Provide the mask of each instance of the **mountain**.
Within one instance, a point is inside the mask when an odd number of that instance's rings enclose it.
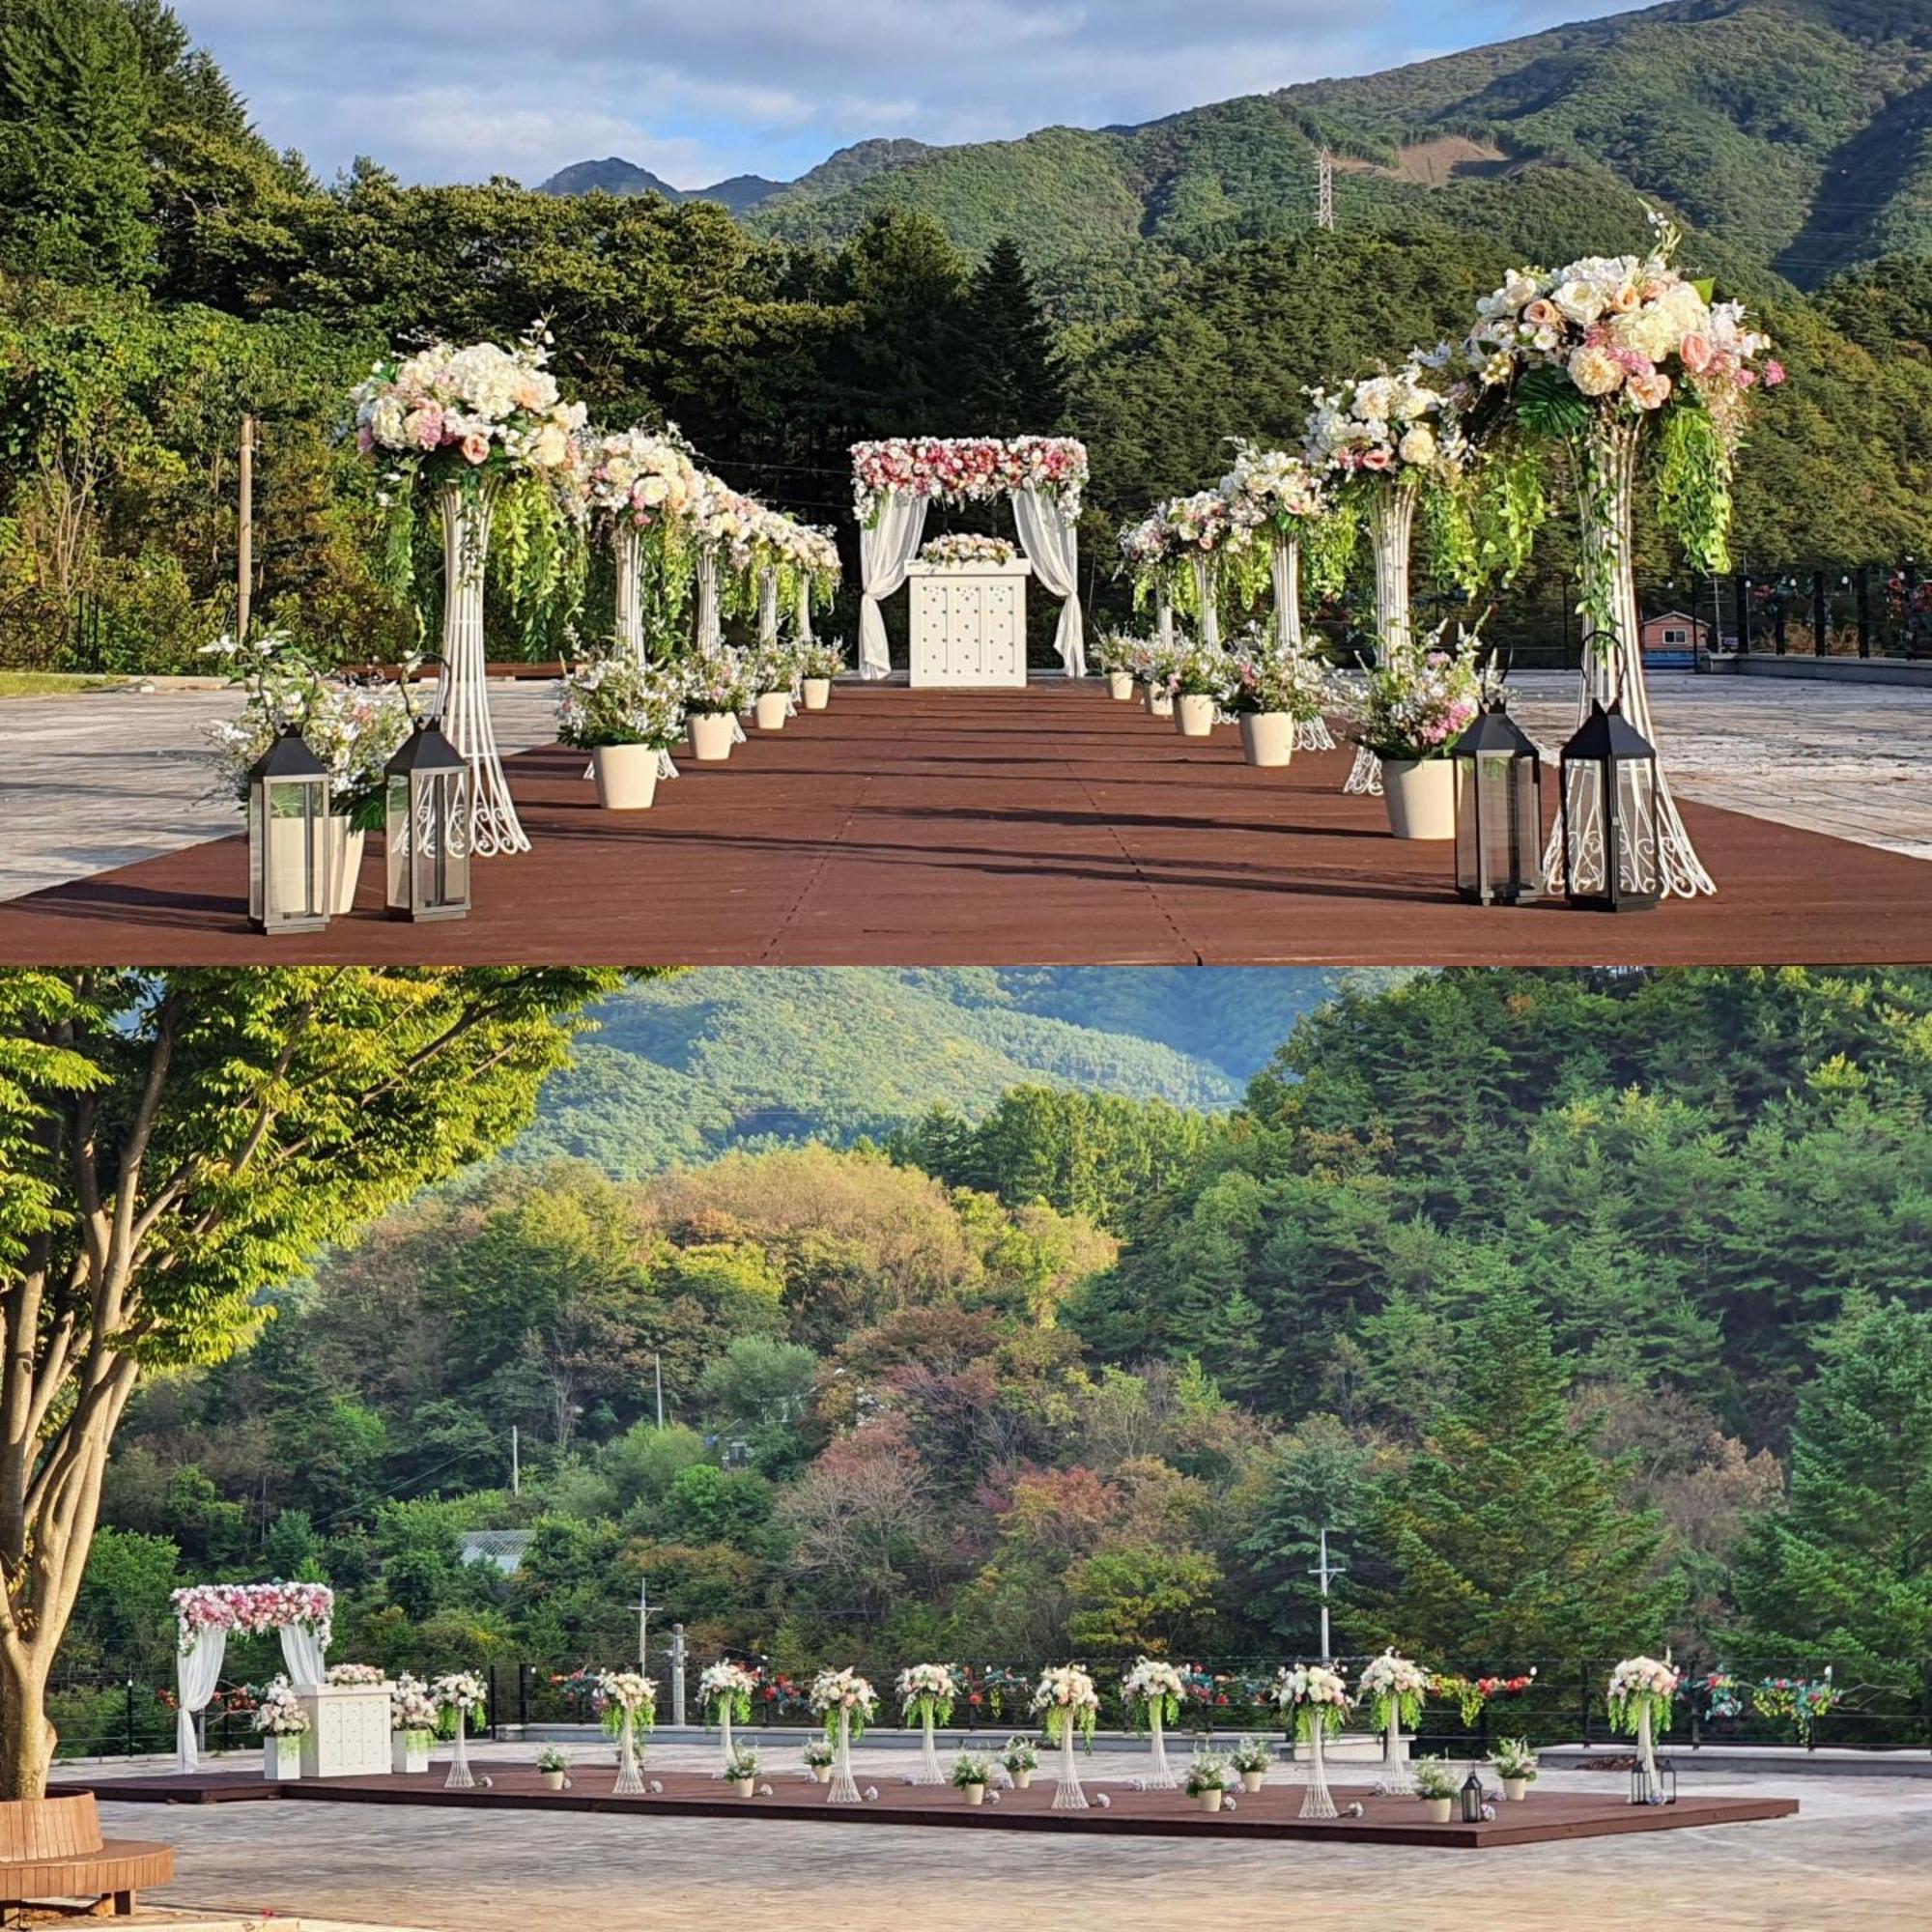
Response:
[[[879,173],[908,164],[934,151],[925,144],[913,140],[873,139],[838,151],[795,182],[784,183],[754,175],[739,175],[701,189],[680,190],[640,166],[617,156],[570,164],[540,184],[538,191],[562,196],[606,192],[627,197],[655,193],[673,203],[710,201],[724,205],[734,216],[789,197],[811,199],[855,189]]]
[[[639,1177],[738,1149],[882,1135],[940,1103],[977,1116],[1016,1084],[1071,1085],[1208,1110],[1228,1107],[1298,1021],[1343,984],[1377,984],[1400,976],[1291,970],[1260,972],[1237,969],[878,970],[705,969],[632,988],[597,1009],[598,1030],[578,1048],[575,1066],[546,1086],[538,1120],[517,1148],[518,1156],[581,1155],[620,1177]]]
[[[839,242],[885,206],[928,212],[972,254],[1012,232],[1046,269],[1150,242],[1196,256],[1283,221],[1305,224],[1313,215],[1317,153],[1325,146],[1339,158],[1338,211],[1344,222],[1409,221],[1425,210],[1445,222],[1490,229],[1513,186],[1547,169],[1565,170],[1568,195],[1583,208],[1608,184],[1657,200],[1804,287],[1882,254],[1932,253],[1932,8],[1923,0],[1668,0],[1668,5],[1570,25],[1364,77],[1316,81],[1179,113],[1139,127],[1091,130],[1056,127],[1014,140],[922,150],[917,143],[867,143],[833,162],[744,209],[752,227],[783,240]]]
[[[621,196],[639,196],[656,193],[672,202],[685,200],[685,194],[653,174],[621,157],[611,156],[599,160],[586,160],[569,165],[539,185],[539,192],[562,196],[606,192]]]

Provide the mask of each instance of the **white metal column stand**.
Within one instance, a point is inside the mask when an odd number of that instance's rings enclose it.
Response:
[[[912,1781],[917,1785],[943,1785],[949,1781],[937,1755],[934,1728],[934,1717],[930,1702],[923,1704],[922,1727],[923,1731],[921,1764]]]
[[[1075,1810],[1090,1808],[1075,1767],[1074,1748],[1075,1717],[1070,1709],[1063,1712],[1063,1723],[1060,1742],[1060,1757],[1055,1793],[1051,1808]]]
[[[470,839],[473,856],[486,857],[529,850],[529,840],[520,825],[497,750],[489,705],[484,611],[485,568],[494,505],[494,488],[486,483],[472,492],[457,486],[446,486],[439,496],[444,530],[444,623],[438,723],[469,766]]]
[[[616,639],[641,668],[646,661],[643,616],[642,574],[643,534],[628,517],[619,515],[612,526],[612,547],[615,581],[614,614]]]
[[[842,1706],[839,1711],[833,1772],[828,1800],[832,1804],[858,1804],[862,1802],[853,1774],[850,1734],[850,1711]]]
[[[618,1740],[618,1773],[612,1788],[614,1794],[627,1795],[640,1793],[644,1788],[638,1759],[635,1732],[635,1713],[627,1707],[622,1711]]]
[[[1309,1779],[1299,1815],[1303,1818],[1328,1819],[1338,1816],[1334,1801],[1326,1782],[1323,1747],[1325,1725],[1319,1713],[1312,1711],[1308,1736],[1310,1750]]]
[[[1579,723],[1588,718],[1593,701],[1620,704],[1624,717],[1656,748],[1641,650],[1641,628],[1634,584],[1633,526],[1636,472],[1644,425],[1635,420],[1600,417],[1578,454],[1582,605],[1585,628]],[[1625,880],[1655,881],[1662,896],[1714,895],[1717,887],[1695,852],[1672,795],[1660,749],[1656,799],[1660,850],[1636,837],[1649,812],[1620,813],[1620,864]],[[1578,783],[1582,822],[1573,830],[1573,841],[1581,852],[1601,851],[1597,821],[1605,806],[1595,782]],[[1561,891],[1566,883],[1560,812],[1548,840],[1545,870],[1551,891]],[[1602,891],[1605,880],[1598,875],[1574,882],[1582,892]]]
[[[1271,565],[1277,638],[1283,648],[1299,650],[1306,642],[1300,605],[1299,567],[1299,539],[1294,533],[1276,531],[1273,542]],[[1337,747],[1325,719],[1320,715],[1297,723],[1294,746],[1296,750],[1318,752],[1333,750]]]
[[[1159,1702],[1155,1700],[1149,1705],[1151,1739],[1151,1774],[1146,1781],[1149,1788],[1166,1790],[1178,1788],[1179,1780],[1172,1769],[1165,1749],[1163,1715]]]
[[[1378,487],[1373,496],[1368,522],[1376,573],[1377,662],[1382,664],[1391,650],[1406,647],[1410,637],[1409,572],[1413,525],[1421,488],[1420,479],[1406,474],[1395,482]],[[1351,794],[1381,795],[1380,760],[1365,747],[1360,747],[1345,789]]]
[[[459,1705],[457,1709],[452,1761],[444,1785],[444,1789],[468,1789],[475,1787],[475,1779],[469,1762],[467,1747],[467,1712]]]
[[[1382,1787],[1390,1795],[1412,1795],[1414,1789],[1412,1774],[1402,1747],[1399,1700],[1391,1694],[1384,1735]]]

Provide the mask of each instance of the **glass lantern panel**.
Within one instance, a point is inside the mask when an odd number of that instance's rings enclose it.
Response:
[[[1656,768],[1647,760],[1634,760],[1615,765],[1618,877],[1618,896],[1635,899],[1656,899],[1662,895],[1662,885]]]
[[[1508,756],[1485,756],[1475,760],[1475,782],[1479,801],[1480,849],[1478,855],[1481,886],[1486,894],[1514,896],[1516,866],[1512,833],[1512,768],[1516,761]]]
[[[405,776],[388,777],[385,788],[385,904],[392,909],[405,909],[409,904],[411,781]]]
[[[469,775],[461,773],[440,775],[434,781],[432,819],[438,830],[436,843],[439,870],[435,895],[442,906],[467,906],[470,895],[470,862],[468,804]]]
[[[1609,882],[1605,857],[1605,789],[1603,768],[1596,763],[1578,760],[1563,766],[1566,858],[1569,892],[1582,897],[1601,897],[1608,895]]]
[[[257,789],[266,801],[266,837],[261,840],[262,896],[260,919],[267,927],[325,920],[328,845],[326,825],[326,781],[268,781]]]
[[[1544,846],[1538,766],[1528,758],[1514,759],[1510,772],[1511,805],[1509,836],[1514,845],[1513,870],[1520,896],[1527,899],[1542,894]]]

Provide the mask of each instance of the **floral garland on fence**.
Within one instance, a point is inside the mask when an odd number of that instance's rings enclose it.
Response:
[[[1635,1735],[1642,1716],[1648,1712],[1654,1733],[1661,1735],[1669,1725],[1673,1701],[1682,1681],[1681,1673],[1667,1662],[1642,1656],[1622,1660],[1610,1673],[1607,1690],[1607,1710],[1613,1728]]]
[[[290,1626],[310,1628],[320,1648],[327,1650],[331,1637],[334,1595],[327,1586],[313,1582],[276,1582],[258,1584],[200,1584],[174,1591],[170,1599],[179,1627],[179,1649],[187,1654],[204,1632],[217,1629],[250,1636],[269,1634]]]
[[[1090,1744],[1098,1719],[1099,1695],[1092,1676],[1078,1665],[1047,1666],[1041,1674],[1032,1695],[1031,1709],[1041,1718],[1044,1732],[1049,1744],[1059,1745],[1069,1725],[1076,1727],[1080,1735]]]
[[[1090,476],[1086,445],[1071,438],[1028,436],[1006,440],[995,439],[888,440],[861,442],[852,447],[855,508],[862,525],[873,526],[888,501],[895,496],[958,503],[986,500],[1029,489],[1059,497],[1068,522],[1078,519],[1081,496]]]
[[[735,1722],[746,1722],[750,1719],[753,1696],[758,1686],[756,1674],[729,1661],[722,1661],[709,1666],[701,1673],[697,1687],[700,1705],[708,1722],[719,1720],[722,1706],[727,1706]]]
[[[1315,1730],[1332,1732],[1342,1727],[1352,1706],[1344,1676],[1339,1670],[1320,1664],[1283,1666],[1276,1675],[1273,1702],[1284,1715],[1292,1714],[1297,1741],[1308,1742]]]
[[[813,1681],[810,1701],[813,1713],[823,1718],[827,1738],[837,1737],[842,1714],[850,1740],[858,1742],[876,1711],[878,1696],[870,1683],[854,1669],[823,1669]]]
[[[909,1666],[898,1675],[895,1688],[902,1714],[909,1720],[923,1724],[929,1716],[936,1724],[943,1726],[951,1721],[958,1688],[952,1669],[942,1663],[923,1663]]]
[[[1510,1676],[1486,1676],[1474,1678],[1452,1674],[1436,1673],[1430,1678],[1430,1693],[1456,1701],[1461,1719],[1465,1727],[1474,1727],[1488,1704],[1499,1698],[1524,1695],[1536,1685],[1537,1673],[1533,1666],[1530,1671]]]
[[[1840,1701],[1840,1690],[1829,1678],[1803,1680],[1769,1678],[1759,1681],[1751,1690],[1751,1702],[1757,1713],[1769,1719],[1789,1722],[1798,1743],[1808,1746],[1816,1720],[1829,1713]],[[1713,1715],[1719,1714],[1714,1700]]]
[[[922,562],[942,567],[997,567],[1009,565],[1017,559],[1018,552],[1012,543],[1003,538],[970,533],[954,533],[934,538],[923,545],[919,554]]]
[[[1371,1660],[1358,1678],[1357,1694],[1366,1709],[1372,1728],[1385,1730],[1393,1719],[1412,1730],[1420,1720],[1424,1701],[1432,1687],[1431,1674],[1391,1649]]]
[[[1122,1702],[1130,1721],[1144,1724],[1157,1713],[1163,1724],[1178,1723],[1187,1686],[1181,1672],[1171,1662],[1141,1656],[1121,1682]]]

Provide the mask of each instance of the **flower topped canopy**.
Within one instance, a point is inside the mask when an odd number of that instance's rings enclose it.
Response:
[[[511,351],[487,341],[460,348],[443,342],[403,358],[384,358],[354,392],[356,445],[365,454],[441,479],[448,474],[560,472],[571,464],[573,438],[586,420],[583,405],[565,403],[548,367],[547,338],[533,333]]]
[[[1435,381],[1425,357],[1414,353],[1401,368],[1347,382],[1334,390],[1317,387],[1308,391],[1314,406],[1307,422],[1303,453],[1310,468],[1339,482],[1376,475],[1434,477],[1457,467],[1467,452],[1451,391]]]
[[[1268,527],[1283,535],[1293,534],[1299,523],[1321,516],[1327,507],[1322,478],[1300,455],[1264,449],[1251,442],[1237,440],[1235,466],[1221,481],[1220,490],[1236,520],[1249,526]]]
[[[640,529],[658,528],[688,516],[699,488],[699,474],[688,446],[672,424],[660,432],[639,426],[617,432],[588,431],[580,439],[579,451],[585,497],[592,514],[611,522],[625,522]]]
[[[1071,438],[1028,436],[1007,440],[996,439],[931,439],[867,441],[852,446],[855,508],[862,524],[872,526],[888,500],[895,496],[955,504],[985,500],[1030,489],[1059,498],[1067,521],[1075,521],[1090,470],[1086,445]]]
[[[289,1627],[304,1627],[312,1631],[319,1648],[327,1650],[332,1631],[333,1592],[326,1585],[309,1582],[274,1582],[260,1584],[202,1584],[174,1591],[171,1600],[178,1620],[181,1651],[190,1651],[203,1631],[217,1630],[248,1635],[264,1634]]]

